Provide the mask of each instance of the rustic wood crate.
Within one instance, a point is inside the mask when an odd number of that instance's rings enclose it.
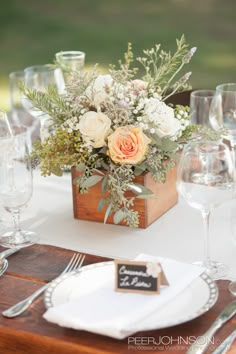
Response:
[[[139,215],[139,228],[146,228],[168,210],[176,204],[178,200],[178,196],[176,188],[176,168],[174,168],[168,172],[166,182],[164,183],[156,183],[152,177],[150,172],[136,177],[135,182],[143,185],[153,191],[156,196],[158,196],[158,199],[136,199],[134,205],[134,209],[138,211]],[[81,174],[74,168],[72,168],[72,178],[73,200],[74,217],[78,219],[101,222],[104,222],[104,217],[106,209],[98,212],[97,208],[99,201],[103,195],[101,195],[101,182],[90,188],[88,193],[84,194],[78,193],[78,187],[73,184],[73,180]],[[108,216],[107,223],[113,224],[113,216]],[[120,225],[125,225],[125,223],[121,221]]]

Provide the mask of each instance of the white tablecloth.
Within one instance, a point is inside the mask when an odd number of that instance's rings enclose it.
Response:
[[[45,178],[40,175],[39,171],[34,170],[34,191],[32,199],[22,215],[22,227],[36,231],[40,237],[40,243],[62,247],[92,254],[131,259],[142,253],[158,256],[168,257],[189,262],[200,260],[204,259],[204,244],[203,225],[200,213],[189,206],[182,200],[146,229],[133,229],[128,227],[78,220],[73,218],[71,179],[70,173],[66,173],[63,177],[50,176]],[[210,221],[211,243],[211,255],[212,259],[221,261],[228,265],[230,269],[227,279],[236,278],[236,199],[215,209],[212,213]],[[5,225],[11,223],[11,217],[1,208],[1,215],[4,219]],[[3,223],[0,228],[3,229]]]

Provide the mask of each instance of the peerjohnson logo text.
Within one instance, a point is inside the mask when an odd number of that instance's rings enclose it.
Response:
[[[181,350],[186,351],[188,347],[196,341],[200,344],[205,344],[206,340],[208,346],[216,344],[214,338],[214,337],[210,339],[203,336],[196,337],[196,336],[181,337],[181,336],[176,337],[168,336],[160,336],[156,337],[146,336],[129,336],[128,339],[128,350],[146,350],[152,351],[157,350],[161,351],[170,350]]]

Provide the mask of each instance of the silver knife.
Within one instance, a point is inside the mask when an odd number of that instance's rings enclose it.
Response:
[[[205,334],[202,334],[204,335],[198,337],[191,347],[190,346],[186,354],[202,354],[206,349],[210,343],[211,339],[218,329],[222,327],[222,325],[226,322],[236,314],[236,300],[231,303],[227,305],[224,309],[212,324]]]
[[[230,348],[236,337],[236,330],[234,330],[219,346],[212,354],[225,354]]]

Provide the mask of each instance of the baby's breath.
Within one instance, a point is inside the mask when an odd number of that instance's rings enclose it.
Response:
[[[99,210],[106,208],[106,215],[113,213],[115,222],[125,221],[128,226],[137,227],[139,223],[139,216],[134,207],[135,197],[145,197],[152,192],[148,190],[143,186],[136,185],[134,180],[135,176],[150,171],[155,181],[161,182],[165,181],[167,171],[174,166],[175,154],[182,145],[193,133],[198,134],[199,130],[193,128],[190,124],[189,108],[181,106],[171,107],[164,102],[172,94],[187,88],[187,82],[190,76],[190,72],[178,75],[184,66],[188,64],[196,48],[189,49],[183,36],[176,41],[177,47],[176,52],[172,54],[163,50],[159,44],[150,49],[144,50],[142,55],[136,59],[136,64],[140,66],[145,75],[140,79],[130,42],[123,61],[118,61],[118,66],[110,65],[108,75],[100,75],[97,64],[91,71],[74,72],[71,81],[66,87],[64,95],[59,95],[54,87],[49,87],[45,94],[23,88],[24,93],[40,111],[47,113],[53,123],[42,141],[36,143],[32,158],[35,163],[40,162],[42,174],[46,176],[52,174],[61,175],[65,167],[77,166],[81,173],[75,181],[80,193],[86,193],[91,185],[101,179],[103,195],[106,191],[109,197],[103,197],[98,206]],[[112,146],[117,140],[112,138],[116,133],[121,132],[116,147]],[[100,170],[100,178],[92,176]]]

